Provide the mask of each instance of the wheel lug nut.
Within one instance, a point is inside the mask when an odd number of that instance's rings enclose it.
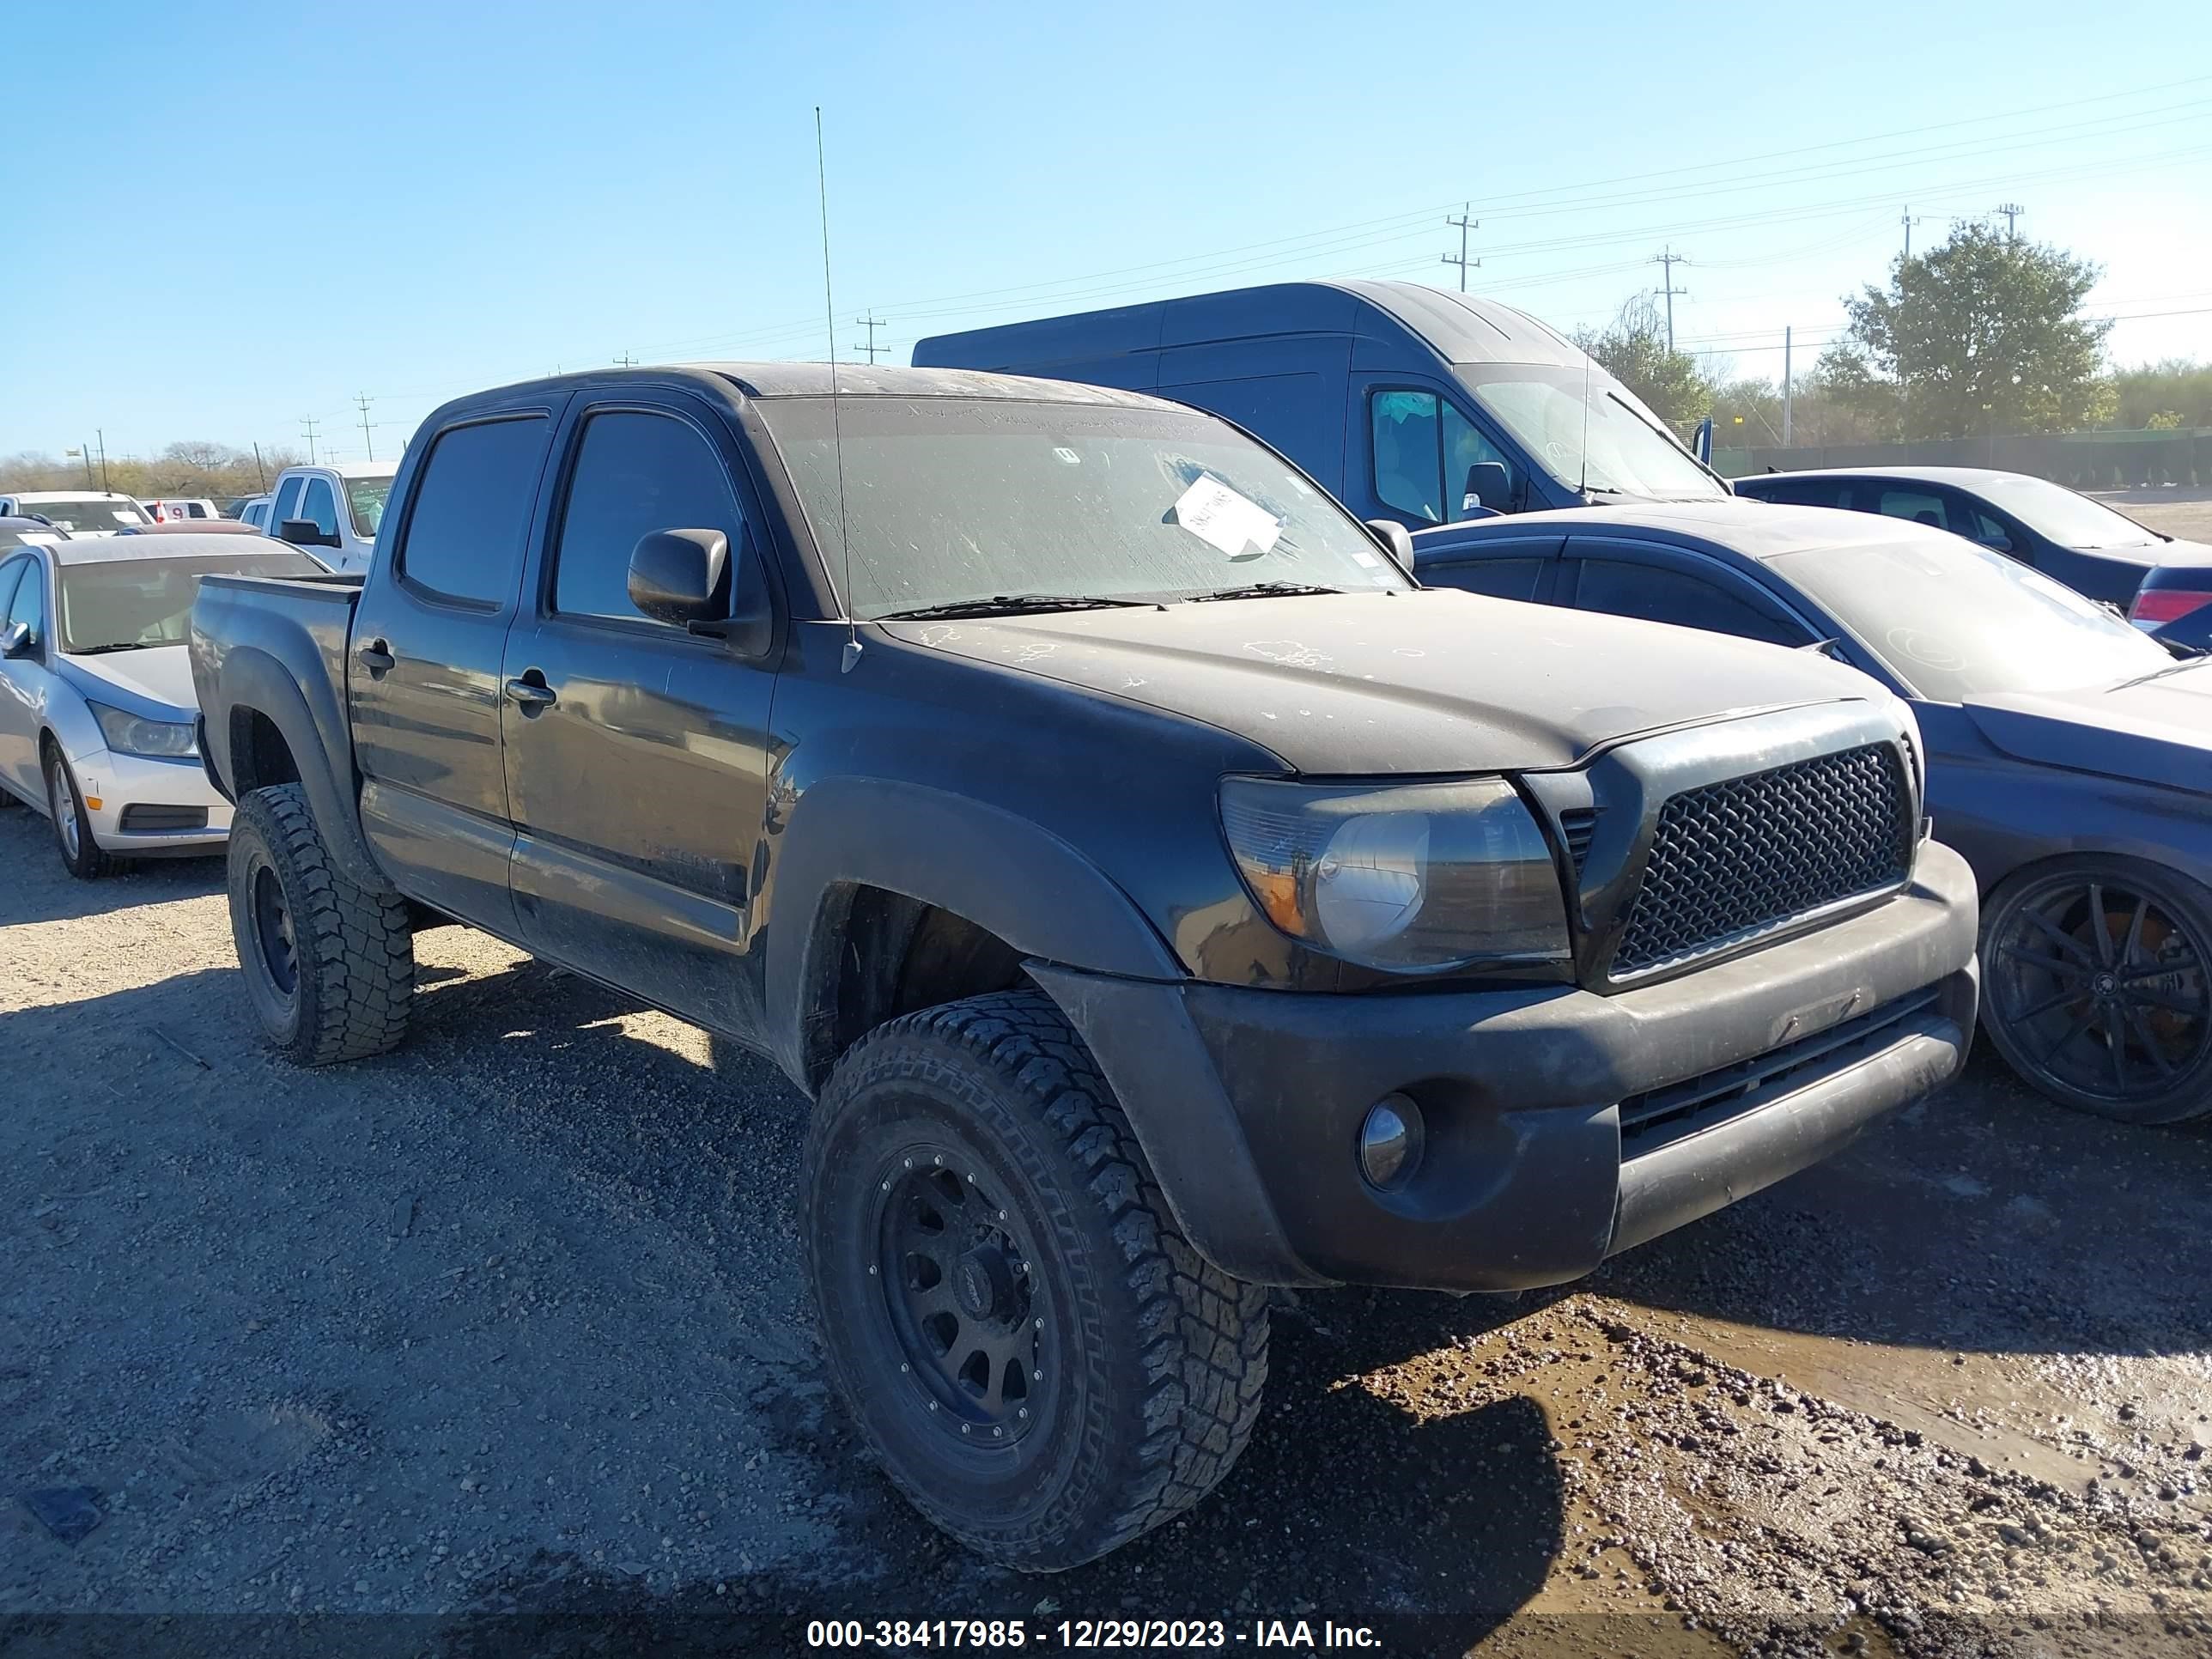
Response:
[[[1018,1418],[1023,1420],[1026,1420],[1030,1414],[1028,1408],[1023,1407],[1018,1410]]]
[[[878,1273],[878,1269],[875,1265],[872,1265],[867,1267],[867,1272],[870,1276],[877,1276]]]
[[[1002,1221],[1008,1218],[1008,1213],[1006,1210],[1002,1209],[998,1212],[998,1218]]]
[[[927,1406],[927,1409],[933,1413],[936,1412],[939,1408],[938,1403],[933,1401],[928,1402]]]
[[[971,1432],[971,1425],[963,1424],[961,1431],[964,1437]]]
[[[1041,1331],[1044,1327],[1044,1322],[1041,1316],[1034,1320],[1034,1328]]]
[[[908,1364],[905,1363],[902,1363],[899,1367],[901,1374],[908,1374],[910,1369]]]
[[[938,1155],[933,1158],[933,1164],[939,1167],[942,1167],[945,1160],[941,1155]]]
[[[1004,1435],[1004,1429],[1000,1426],[994,1426],[993,1430],[993,1437],[997,1438],[1002,1438]]]
[[[914,1160],[910,1158],[903,1159],[903,1167],[910,1170],[914,1166]]]

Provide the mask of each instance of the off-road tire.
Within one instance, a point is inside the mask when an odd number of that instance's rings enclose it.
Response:
[[[1204,1262],[1175,1224],[1135,1135],[1088,1050],[1046,995],[1023,990],[986,995],[902,1017],[864,1036],[836,1065],[812,1117],[805,1159],[805,1257],[832,1376],[845,1404],[895,1486],[925,1517],[981,1556],[1028,1571],[1065,1571],[1101,1556],[1192,1507],[1224,1478],[1247,1443],[1259,1412],[1267,1364],[1268,1294]],[[958,1413],[929,1407],[942,1382],[909,1371],[885,1249],[907,1158],[950,1158],[943,1175],[1000,1205],[1036,1301],[1020,1304],[1021,1320],[1038,1309],[1036,1389],[1014,1444],[960,1437]]]
[[[268,1043],[299,1065],[318,1066],[383,1054],[396,1047],[405,1036],[414,987],[413,951],[405,900],[369,893],[334,871],[299,784],[288,784],[250,792],[238,804],[228,849],[228,901],[234,938],[252,1010]],[[292,983],[287,988],[264,939],[264,895],[280,902],[288,922]]]
[[[2002,1057],[2023,1081],[2060,1104],[2120,1121],[2147,1125],[2171,1124],[2212,1115],[2212,890],[2168,867],[2124,857],[2081,854],[2021,872],[1997,887],[1984,907],[1980,947],[1984,976],[1981,1024]],[[2100,947],[2085,896],[2096,892],[2108,920]],[[2122,1064],[2109,1068],[2114,1030],[2121,1033]],[[2078,1025],[2078,1034],[2054,1042],[2054,1034]],[[2040,924],[2022,918],[2030,910],[2045,917]],[[2137,906],[2148,903],[2144,921],[2136,923]],[[2109,1001],[2112,1024],[2100,1012]]]
[[[58,854],[69,874],[83,880],[98,879],[118,872],[123,862],[105,852],[96,843],[80,787],[68,762],[58,745],[49,738],[42,754],[42,771],[47,786],[49,810]]]

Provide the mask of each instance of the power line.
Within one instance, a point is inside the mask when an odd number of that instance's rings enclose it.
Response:
[[[1468,216],[1471,204],[1466,204],[1458,218],[1446,217],[1447,226],[1456,226],[1461,231],[1460,252],[1456,258],[1448,253],[1443,256],[1442,264],[1457,265],[1459,271],[1459,291],[1467,292],[1467,273],[1471,264],[1479,267],[1482,262],[1479,258],[1470,260],[1468,255],[1468,234],[1473,228],[1479,228],[1480,222]]]

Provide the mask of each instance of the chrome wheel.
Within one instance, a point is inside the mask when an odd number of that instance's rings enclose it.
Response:
[[[47,771],[50,811],[64,857],[73,865],[82,857],[78,800],[64,758],[57,752],[49,756]]]

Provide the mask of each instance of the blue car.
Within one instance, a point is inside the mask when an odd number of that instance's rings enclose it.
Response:
[[[1984,1025],[2003,1056],[2028,1083],[2063,1104],[2136,1123],[2167,1123],[2212,1113],[2212,659],[2161,642],[2013,559],[1924,526],[1843,512],[1734,502],[1549,512],[1439,527],[1413,535],[1417,573],[1424,584],[1705,629],[1829,654],[1862,669],[1911,702],[1920,725],[1936,835],[1968,859],[1983,892]]]
[[[1986,469],[1923,466],[1826,470],[1754,475],[1735,481],[1735,494],[1774,503],[1835,507],[1893,517],[1951,532],[2039,570],[2083,595],[2129,610],[2149,576],[2170,593],[2190,592],[2200,605],[2212,585],[2212,548],[2155,532],[2089,496],[2031,475]],[[2148,628],[2179,617],[2185,611],[2178,599],[2154,616],[2137,611],[2133,618]]]

